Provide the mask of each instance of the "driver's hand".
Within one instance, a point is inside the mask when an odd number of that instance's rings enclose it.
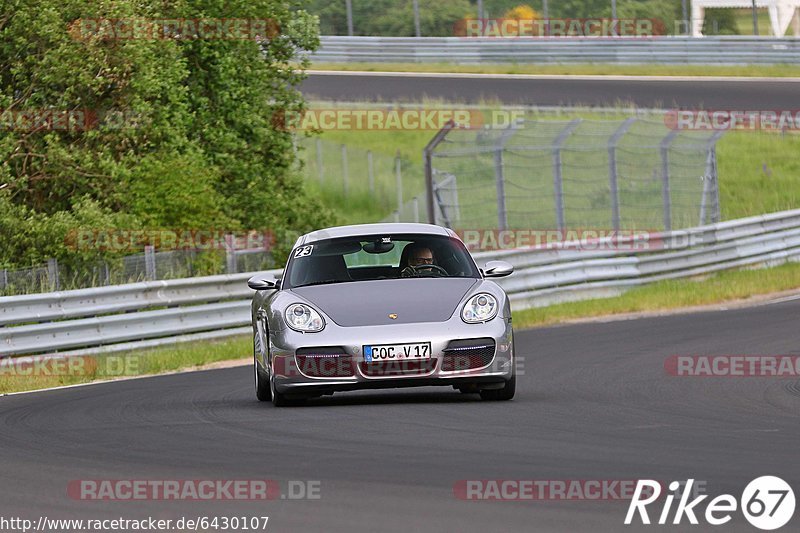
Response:
[[[401,277],[405,278],[412,277],[416,277],[417,273],[415,269],[410,266],[406,266],[401,272]]]

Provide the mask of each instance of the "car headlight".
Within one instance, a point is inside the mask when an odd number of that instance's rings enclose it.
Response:
[[[313,308],[305,304],[300,303],[296,303],[287,307],[285,314],[286,321],[289,327],[300,332],[316,332],[320,331],[324,328],[325,323],[320,314]]]
[[[478,293],[468,300],[463,309],[461,315],[463,320],[468,323],[478,323],[487,321],[492,319],[497,315],[498,309],[498,303],[496,298],[490,294],[486,293]]]

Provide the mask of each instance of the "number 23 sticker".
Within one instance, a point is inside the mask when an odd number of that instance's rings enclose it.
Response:
[[[294,258],[306,257],[311,255],[313,249],[313,245],[306,245],[308,246],[304,246],[300,247],[295,251]]]

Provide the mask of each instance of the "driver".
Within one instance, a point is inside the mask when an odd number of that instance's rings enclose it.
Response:
[[[409,255],[408,262],[410,266],[417,266],[427,264],[434,264],[434,257],[431,249],[422,245],[412,248]]]
[[[400,266],[402,274],[406,276],[415,276],[414,267],[425,265],[435,265],[435,257],[431,248],[423,244],[417,243],[410,243],[403,249],[402,258]]]

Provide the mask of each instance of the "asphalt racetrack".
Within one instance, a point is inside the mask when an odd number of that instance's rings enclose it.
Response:
[[[748,481],[766,474],[779,475],[797,490],[800,485],[800,382],[793,378],[674,377],[665,373],[664,362],[669,355],[800,354],[800,301],[789,301],[745,309],[518,331],[515,344],[524,369],[514,402],[487,403],[445,388],[348,393],[313,401],[303,407],[278,409],[255,400],[250,366],[0,397],[0,498],[4,516],[64,518],[177,518],[183,516],[270,516],[268,532],[422,531],[483,532],[516,531],[757,531],[738,514],[726,525],[624,527],[626,501],[465,501],[454,496],[454,485],[461,480],[501,479],[524,480],[702,480],[709,495],[729,493],[738,498]],[[319,500],[225,501],[80,501],[66,495],[69,481],[85,479],[258,479],[319,481]],[[785,530],[797,530],[798,513]],[[651,512],[656,521],[661,506]]]
[[[601,106],[634,105],[641,108],[729,110],[800,110],[800,79],[744,79],[662,78],[554,76],[522,76],[516,77],[457,74],[355,73],[313,71],[302,85],[302,91],[308,99],[351,101],[415,102],[427,98],[445,100],[449,102],[478,103],[484,101],[498,101],[508,104],[520,104],[544,106],[575,105]]]

